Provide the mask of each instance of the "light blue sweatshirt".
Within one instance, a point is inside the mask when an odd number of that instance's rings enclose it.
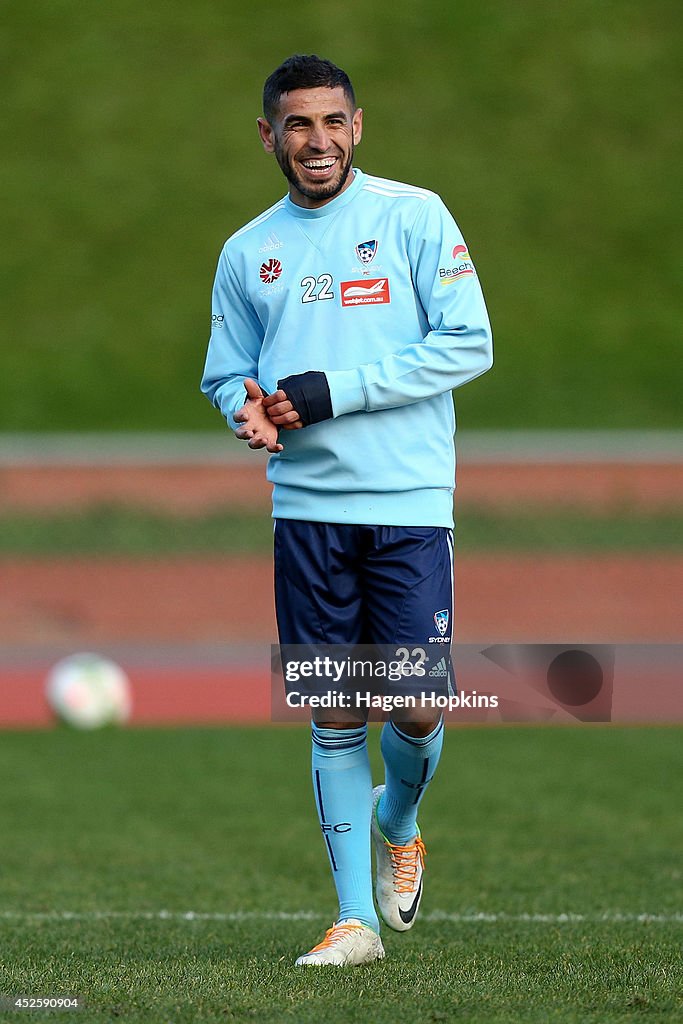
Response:
[[[211,334],[201,388],[235,430],[234,413],[245,403],[244,378],[253,377],[269,393],[281,378],[312,370],[326,373],[334,417],[296,431],[280,431],[284,451],[269,458],[267,474],[273,485],[273,517],[340,523],[452,527],[452,502],[455,476],[454,415],[451,390],[479,376],[492,366],[491,330],[478,278],[460,231],[440,198],[428,190],[356,172],[352,184],[326,205],[310,210],[298,206],[286,197],[229,238],[220,256],[213,291]]]

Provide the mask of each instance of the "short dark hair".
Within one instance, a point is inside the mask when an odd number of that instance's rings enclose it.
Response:
[[[267,122],[272,122],[277,113],[280,98],[283,94],[299,89],[308,89],[320,87],[335,88],[341,85],[354,111],[356,107],[354,90],[348,75],[333,63],[316,55],[304,55],[298,54],[290,57],[274,70],[265,82],[263,96],[263,112]]]

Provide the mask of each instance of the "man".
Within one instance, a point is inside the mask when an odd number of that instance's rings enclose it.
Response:
[[[452,502],[454,483],[454,414],[450,390],[484,373],[492,364],[491,330],[473,263],[457,226],[438,196],[426,190],[365,174],[353,166],[354,148],[361,140],[362,116],[346,73],[317,56],[293,56],[266,80],[258,128],[265,151],[274,155],[288,182],[288,195],[229,238],[219,260],[213,295],[212,328],[202,388],[240,439],[272,453],[266,474],[274,486],[276,613],[281,644],[425,644],[439,639],[448,657],[452,619]],[[337,721],[332,711],[312,723],[314,796],[339,900],[339,916],[321,943],[297,959],[297,965],[357,965],[384,957],[372,892],[371,839],[377,856],[377,904],[387,925],[401,931],[413,926],[420,903],[425,850],[416,821],[417,808],[439,760],[444,725],[436,710],[428,720],[386,722],[380,734],[386,785],[372,789],[366,743],[367,723]]]

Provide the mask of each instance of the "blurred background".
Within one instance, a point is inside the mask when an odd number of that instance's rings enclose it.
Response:
[[[269,506],[264,457],[238,444],[198,389],[209,333],[211,281],[223,240],[285,193],[280,171],[260,148],[255,125],[264,77],[293,52],[318,52],[347,69],[366,114],[357,164],[366,171],[440,192],[462,228],[482,281],[494,328],[496,367],[457,394],[456,637],[469,652],[489,649],[489,666],[516,659],[514,644],[601,645],[610,667],[603,695],[624,702],[622,653],[635,645],[631,722],[680,718],[680,653],[683,576],[680,303],[680,5],[670,0],[520,0],[512,4],[396,0],[390,4],[203,0],[26,0],[2,6],[3,117],[0,121],[0,728],[3,992],[83,994],[93,1021],[356,1020],[392,1021],[410,1002],[424,1019],[616,1021],[650,1010],[667,1021],[680,1016],[680,730],[672,727],[479,728],[452,730],[420,819],[431,852],[423,921],[409,936],[385,937],[390,955],[380,980],[293,978],[289,963],[330,921],[335,902],[310,791],[306,727],[270,725],[269,646],[275,639]],[[89,651],[110,657],[126,671],[133,695],[132,729],[86,732],[56,728],[43,694],[47,669],[64,656]],[[542,711],[506,719],[552,720],[547,700]],[[381,778],[376,731],[370,747],[376,781]]]
[[[353,1],[340,6],[216,3],[29,3],[4,9],[2,47],[6,105],[0,148],[2,208],[2,344],[0,348],[0,633],[4,694],[0,690],[0,722],[35,717],[43,670],[60,654],[90,648],[114,655],[142,679],[154,666],[206,675],[218,693],[227,663],[262,671],[274,633],[269,505],[263,457],[240,446],[198,390],[208,336],[210,291],[216,260],[226,237],[284,194],[283,178],[258,143],[255,123],[265,76],[291,52],[319,52],[349,71],[367,124],[356,163],[368,172],[425,186],[440,192],[464,231],[484,286],[495,334],[495,370],[458,392],[457,629],[463,643],[526,641],[661,642],[679,639],[683,572],[680,319],[679,132],[678,8],[668,0],[593,2],[454,5],[399,0],[388,10]],[[253,687],[240,706],[244,715],[254,703]]]

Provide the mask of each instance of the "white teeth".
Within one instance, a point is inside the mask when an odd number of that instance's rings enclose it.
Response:
[[[325,160],[309,160],[303,161],[303,165],[309,169],[330,169],[334,164],[334,159],[329,159]]]

